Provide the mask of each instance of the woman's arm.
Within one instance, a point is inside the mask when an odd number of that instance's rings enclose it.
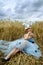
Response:
[[[28,39],[28,34],[25,34],[24,37],[25,40]]]
[[[34,38],[34,34],[32,33],[30,33],[31,38]]]
[[[24,38],[26,40],[32,38],[34,38],[34,34],[30,32],[26,34],[25,33]]]

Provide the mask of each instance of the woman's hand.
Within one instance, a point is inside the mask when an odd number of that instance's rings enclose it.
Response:
[[[25,34],[24,37],[25,40],[28,39],[28,34]]]
[[[26,40],[34,37],[34,34],[30,32],[26,34],[25,33],[24,38]]]

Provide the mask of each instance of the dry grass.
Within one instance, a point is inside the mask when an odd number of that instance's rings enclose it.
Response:
[[[15,22],[8,22],[10,21],[5,22],[1,22],[0,20],[0,39],[7,40],[11,41],[22,37],[24,35],[25,31],[24,26],[22,26],[22,23],[17,22],[13,23]],[[0,61],[0,65],[43,65],[43,58],[41,58],[38,60],[33,57],[34,56],[29,56],[25,55],[21,52],[18,53],[10,59],[11,60],[6,63],[1,62],[1,59]],[[43,55],[43,22],[38,23],[40,22],[38,22],[32,25],[33,31],[35,35],[35,39],[38,44],[40,47],[42,53]],[[3,55],[0,51],[0,57]]]
[[[0,39],[7,40],[11,41],[19,38],[23,36],[25,32],[24,27],[20,22],[16,22],[15,24],[15,22],[11,22],[7,21],[8,22],[4,21],[6,22],[2,21],[4,22],[0,21]]]

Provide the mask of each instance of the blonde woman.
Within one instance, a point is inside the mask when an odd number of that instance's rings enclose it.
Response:
[[[24,39],[29,41],[33,43],[34,43],[34,35],[32,29],[32,27],[28,27],[27,29],[26,27],[26,32],[28,32],[24,35]]]

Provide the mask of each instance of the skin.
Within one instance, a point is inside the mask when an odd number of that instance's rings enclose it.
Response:
[[[5,58],[6,60],[10,58],[16,54],[16,53],[20,51],[18,48],[14,48]]]

